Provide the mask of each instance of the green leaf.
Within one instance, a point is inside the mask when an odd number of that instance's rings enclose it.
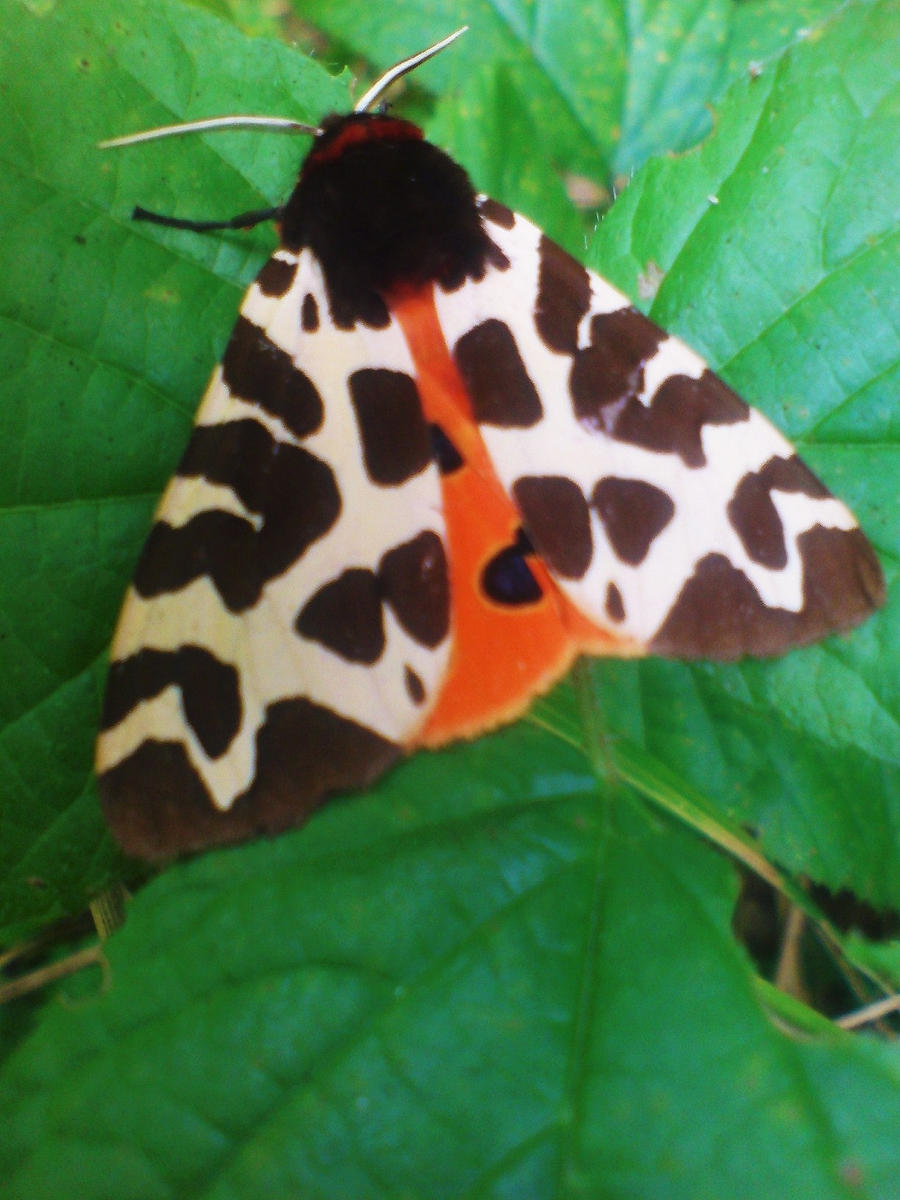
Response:
[[[421,757],[370,797],[330,806],[306,831],[174,867],[139,894],[124,930],[109,943],[110,985],[91,1002],[49,1008],[36,1032],[7,1063],[0,1085],[0,1167],[11,1199],[58,1195],[75,1179],[81,1196],[340,1197],[525,1196],[703,1196],[891,1197],[900,1072],[893,1052],[820,1029],[812,1042],[792,1040],[766,1020],[728,926],[734,888],[729,866],[681,828],[649,817],[625,788],[606,804],[577,752],[557,753],[548,779],[544,738],[523,725],[468,753],[474,783],[454,769],[454,753]]]
[[[898,1166],[895,1133],[900,1114],[896,1049],[844,1035],[804,1009],[802,1041],[769,1019],[767,997],[729,928],[737,882],[728,860],[708,846],[717,827],[754,826],[784,869],[845,885],[874,904],[897,903],[898,739],[897,602],[847,640],[835,640],[775,662],[725,667],[601,662],[539,702],[528,721],[463,746],[413,757],[368,793],[335,800],[303,830],[174,866],[135,896],[125,928],[108,941],[107,981],[62,984],[29,1018],[3,1023],[8,1046],[0,1064],[0,1176],[7,1196],[85,1197],[893,1197]],[[122,870],[100,821],[89,773],[106,644],[156,496],[176,460],[246,284],[272,239],[265,233],[200,236],[130,224],[133,203],[191,217],[223,216],[279,200],[297,170],[297,140],[233,133],[104,153],[92,151],[99,138],[210,112],[267,111],[313,120],[347,103],[347,89],[287,47],[246,39],[233,26],[173,0],[1,0],[0,355],[6,381],[0,511],[0,918],[8,938],[80,905]],[[821,472],[853,504],[897,579],[894,283],[882,264],[897,230],[897,190],[888,171],[897,136],[896,16],[890,1],[847,5],[795,45],[784,5],[708,6],[694,20],[699,30],[729,17],[730,39],[690,38],[661,94],[694,97],[681,126],[665,104],[647,129],[654,149],[683,146],[725,74],[735,78],[702,148],[647,165],[613,208],[590,258],[634,294],[662,275],[652,312],[696,344],[796,438]],[[577,244],[553,166],[601,175],[618,140],[600,123],[610,79],[632,72],[558,26],[554,55],[537,58],[517,27],[518,9],[467,36],[479,65],[458,64],[455,50],[431,64],[434,89],[464,81],[464,103],[478,104],[479,120],[454,120],[455,86],[440,100],[431,132],[448,137],[478,180]],[[398,57],[447,29],[408,33],[402,3],[368,20],[396,28]],[[578,8],[578,29],[603,29],[611,14],[635,10],[589,3]],[[897,949],[847,944],[862,964],[894,971]],[[755,79],[738,65],[753,36],[772,58]],[[554,151],[547,96],[568,116]],[[668,5],[660,27],[677,31],[685,7]]]
[[[805,30],[839,7],[839,0],[737,2],[733,0],[671,0],[665,3],[623,3],[619,0],[559,0],[539,5],[522,0],[429,0],[395,0],[387,9],[364,0],[346,0],[338,7],[329,0],[294,0],[298,12],[384,69],[410,52],[412,46],[426,46],[466,22],[470,29],[458,53],[437,57],[416,76],[440,90],[457,91],[483,68],[502,63],[511,87],[526,98],[534,129],[533,151],[565,170],[587,172],[608,185],[656,153],[687,148],[709,129],[709,105],[735,77],[789,45],[799,30]]]

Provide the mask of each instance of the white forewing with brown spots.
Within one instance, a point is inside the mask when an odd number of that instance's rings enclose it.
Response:
[[[528,220],[483,197],[479,200],[493,239],[511,264],[509,271],[489,266],[485,278],[436,295],[441,325],[468,387],[481,432],[499,479],[519,506],[525,530],[563,592],[590,621],[658,653],[731,659],[746,653],[774,653],[856,623],[879,590],[879,570],[850,510],[826,491],[774,426],[722,383],[695,352],[638,313],[623,294],[554,245]]]
[[[109,786],[126,789],[133,774],[144,788],[150,772],[188,788],[197,779],[218,810],[248,807],[248,830],[278,824],[282,814],[251,811],[253,784],[262,773],[270,794],[280,770],[286,774],[284,805],[303,806],[304,773],[313,794],[339,787],[361,744],[377,775],[428,716],[449,656],[446,562],[439,476],[417,399],[408,348],[394,321],[377,330],[361,325],[347,332],[333,326],[319,264],[308,250],[297,256],[281,249],[250,288],[222,364],[215,369],[187,451],[163,497],[113,642],[105,725],[98,744],[98,764]],[[399,423],[405,432],[398,447],[390,438]],[[185,794],[184,817],[197,813]],[[205,841],[202,821],[194,840]]]

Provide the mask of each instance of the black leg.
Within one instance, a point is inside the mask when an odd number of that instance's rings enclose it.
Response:
[[[132,211],[132,219],[153,223],[168,227],[200,232],[229,229],[242,229],[251,228],[263,222],[280,218],[283,211],[282,206],[245,212],[225,221],[197,221],[158,214],[138,206]]]

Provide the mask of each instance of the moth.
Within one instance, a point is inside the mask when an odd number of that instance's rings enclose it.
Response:
[[[248,291],[222,360],[215,369],[183,457],[161,500],[115,632],[96,763],[103,809],[116,838],[130,854],[158,860],[299,824],[329,795],[369,784],[410,751],[473,736],[516,717],[582,654],[718,659],[775,654],[857,625],[884,601],[884,582],[877,559],[849,510],[802,463],[787,440],[711,371],[699,356],[637,311],[626,297],[502,204],[476,193],[463,168],[425,139],[416,124],[372,107],[389,83],[448,45],[462,30],[388,70],[347,115],[329,115],[318,128],[285,206],[219,223],[140,216],[191,229],[246,225],[274,216],[281,242]],[[223,117],[179,129],[238,123]]]

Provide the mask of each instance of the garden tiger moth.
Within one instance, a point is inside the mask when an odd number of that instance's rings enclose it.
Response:
[[[231,226],[277,217],[281,243],[250,289],[198,413],[190,442],[159,506],[114,636],[97,760],[101,799],[109,823],[126,852],[156,860],[300,824],[330,793],[365,786],[408,751],[474,735],[518,715],[581,654],[731,659],[779,653],[858,624],[884,601],[879,562],[848,509],[827,491],[777,430],[714,375],[700,357],[634,309],[627,298],[554,244],[526,219],[474,191],[466,173],[407,120],[369,109],[389,83],[450,43],[457,33],[390,69],[347,115],[324,118],[284,208],[232,219]],[[138,216],[198,230],[220,224],[177,221],[136,210]]]

